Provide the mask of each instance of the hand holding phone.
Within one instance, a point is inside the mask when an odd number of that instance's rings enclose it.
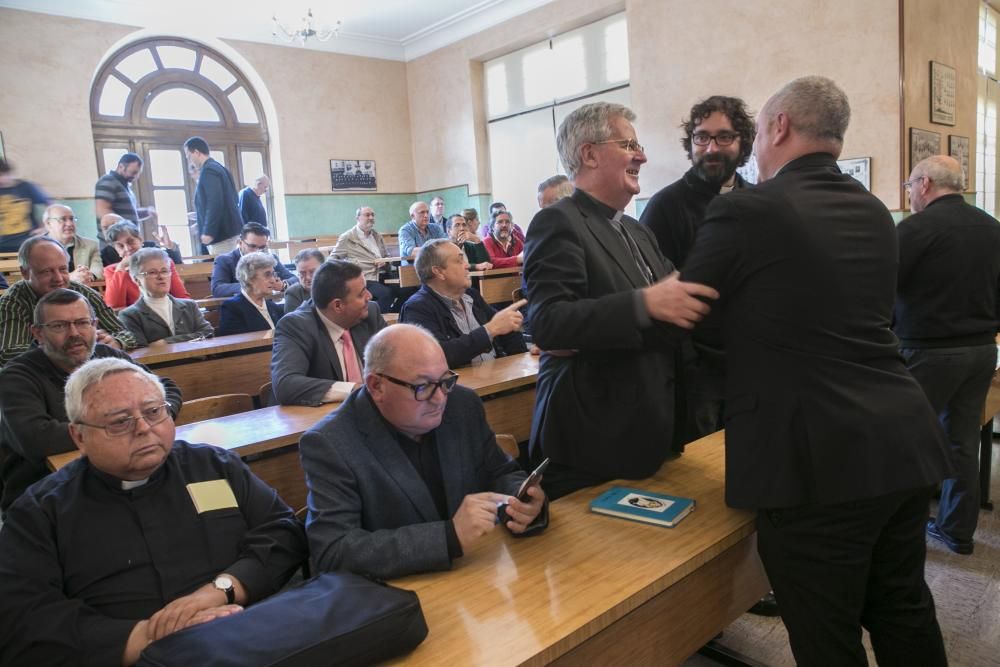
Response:
[[[543,474],[549,463],[549,459],[547,457],[522,483],[519,488],[514,497],[520,502],[531,503],[531,498],[528,492],[531,487],[539,485],[542,478]],[[507,513],[508,503],[500,503],[497,509],[497,522],[504,524],[511,518]]]

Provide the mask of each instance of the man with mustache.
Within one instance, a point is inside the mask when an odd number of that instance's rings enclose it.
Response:
[[[522,240],[517,238],[513,231],[514,225],[512,215],[509,211],[504,210],[495,212],[491,217],[490,234],[483,242],[490,257],[490,262],[494,268],[510,268],[523,264],[523,257],[524,245]]]
[[[49,292],[35,306],[31,332],[37,345],[11,361],[0,374],[0,478],[3,488],[0,507],[4,512],[28,486],[47,475],[46,456],[76,449],[67,429],[69,422],[64,405],[64,386],[70,374],[90,359],[116,357],[134,363],[127,354],[97,341],[97,322],[93,308],[85,296],[75,290],[59,288]],[[161,378],[172,415],[178,415],[182,402],[181,392],[172,380]]]

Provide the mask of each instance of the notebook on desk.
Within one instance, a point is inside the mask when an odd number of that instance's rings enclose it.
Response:
[[[636,521],[671,527],[675,526],[695,508],[695,500],[688,498],[679,497],[626,487],[612,487],[590,503],[590,509],[594,512]]]

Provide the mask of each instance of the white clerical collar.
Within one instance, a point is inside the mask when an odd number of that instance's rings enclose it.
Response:
[[[125,480],[121,480],[121,489],[127,491],[145,485],[149,481],[149,477],[144,479],[131,481]]]

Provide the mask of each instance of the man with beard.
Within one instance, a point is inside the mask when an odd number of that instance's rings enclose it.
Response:
[[[494,268],[507,268],[519,266],[523,263],[524,242],[514,234],[514,226],[512,215],[508,210],[496,211],[491,217],[490,234],[483,242]]]
[[[122,155],[116,168],[101,177],[95,185],[95,211],[97,223],[98,238],[103,241],[103,233],[100,222],[102,217],[110,213],[114,213],[136,224],[140,229],[144,229],[147,220],[154,229],[157,221],[157,213],[151,208],[140,208],[131,186],[143,171],[143,161],[137,154],[129,152]]]
[[[38,345],[12,360],[0,374],[0,480],[3,488],[0,507],[4,512],[31,484],[47,475],[46,456],[73,450],[75,446],[70,436],[64,404],[64,388],[70,373],[92,358],[116,357],[134,363],[127,354],[97,341],[97,322],[93,308],[85,296],[76,291],[61,288],[48,292],[35,306],[31,332]],[[172,417],[178,415],[182,402],[180,391],[172,380],[161,377]]]

